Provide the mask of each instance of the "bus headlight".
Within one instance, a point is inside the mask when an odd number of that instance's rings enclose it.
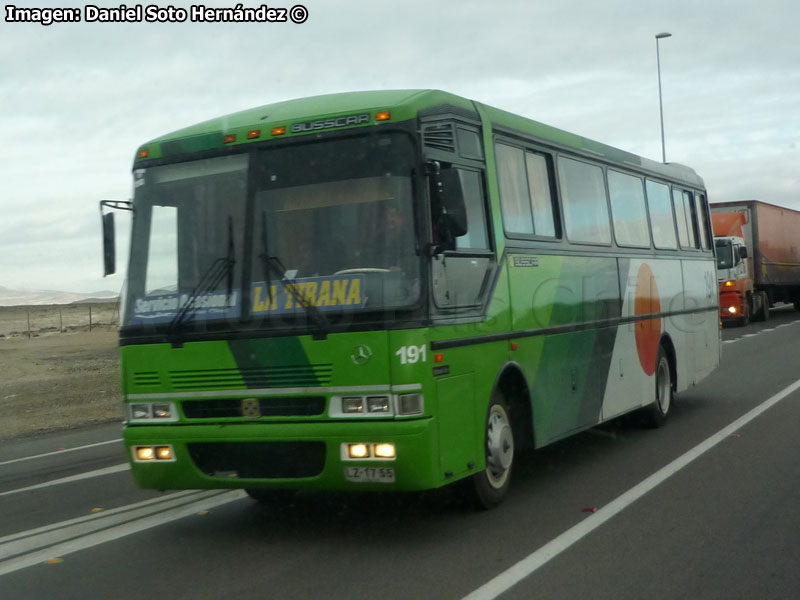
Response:
[[[424,407],[422,394],[418,393],[412,393],[408,394],[402,394],[398,395],[398,414],[403,415],[409,415],[422,414]]]
[[[154,421],[169,422],[174,422],[178,421],[178,415],[175,403],[169,402],[138,402],[126,404],[126,414],[128,422],[146,423],[150,423]]]
[[[342,412],[346,414],[363,413],[364,411],[364,406],[363,397],[359,396],[352,397],[342,397]]]
[[[730,314],[736,314],[737,310],[737,308],[733,306],[731,306],[727,309]]]

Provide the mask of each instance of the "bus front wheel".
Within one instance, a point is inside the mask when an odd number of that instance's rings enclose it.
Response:
[[[486,456],[486,469],[473,476],[471,482],[474,501],[479,508],[490,509],[500,504],[506,495],[510,485],[514,454],[514,439],[509,412],[504,397],[499,392],[495,392],[489,405],[485,429],[484,445]]]

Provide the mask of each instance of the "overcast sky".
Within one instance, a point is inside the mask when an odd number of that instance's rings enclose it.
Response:
[[[304,24],[97,23],[21,24],[0,22],[0,286],[85,292],[121,289],[122,274],[102,279],[99,200],[130,198],[132,157],[139,144],[170,131],[220,115],[281,100],[318,94],[365,89],[442,88],[660,161],[661,154],[655,34],[666,30],[674,35],[660,42],[667,160],[691,165],[705,178],[711,202],[754,198],[800,210],[800,4],[795,0],[728,1],[718,0],[647,0],[395,1],[302,0],[309,13]],[[86,2],[49,3],[83,10]],[[120,214],[118,229],[125,234],[130,222]],[[236,6],[236,2],[208,2],[206,6]],[[294,1],[278,2],[269,6],[290,8]],[[94,5],[118,7],[120,3],[94,1]],[[128,254],[118,247],[118,264]],[[42,6],[19,0],[18,7]],[[170,1],[152,2],[166,8]]]

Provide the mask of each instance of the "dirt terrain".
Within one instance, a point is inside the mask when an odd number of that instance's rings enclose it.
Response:
[[[88,305],[12,307],[0,307],[0,440],[95,423],[122,420],[122,406],[120,398],[119,369],[115,305],[92,306],[92,332],[89,332]],[[29,314],[31,319],[30,338],[27,327]],[[61,326],[66,333],[58,333]]]

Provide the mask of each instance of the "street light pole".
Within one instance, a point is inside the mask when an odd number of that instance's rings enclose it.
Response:
[[[655,35],[657,54],[657,67],[658,75],[659,97],[660,120],[661,130],[662,158],[662,162],[666,163],[665,152],[664,122],[663,115],[662,89],[661,82],[660,61],[659,44],[659,40],[670,37],[672,34],[668,32],[663,32]]]

